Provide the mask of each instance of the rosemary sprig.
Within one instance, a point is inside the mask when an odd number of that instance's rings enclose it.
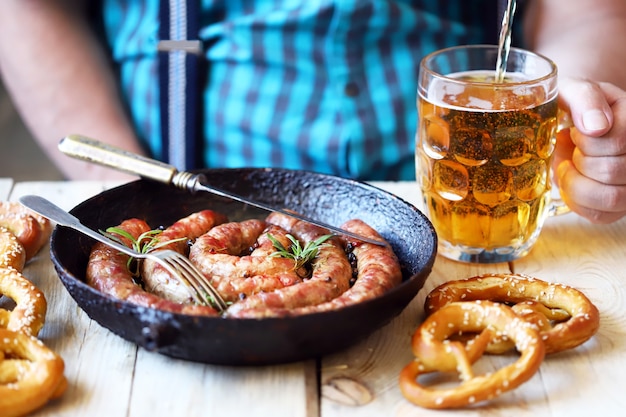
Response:
[[[290,248],[285,248],[277,239],[268,233],[268,237],[272,243],[276,251],[269,256],[276,257],[278,256],[294,260],[294,269],[298,270],[303,267],[307,267],[319,253],[320,248],[322,248],[327,240],[334,236],[333,234],[324,235],[314,240],[308,242],[302,247],[300,243],[296,238],[289,234],[285,235],[291,242]]]
[[[185,237],[159,242],[157,236],[162,233],[162,230],[156,229],[144,232],[137,238],[136,238],[126,231],[118,227],[109,227],[104,231],[100,230],[100,233],[112,240],[123,245],[126,245],[119,236],[121,236],[129,240],[131,243],[130,247],[137,252],[145,254],[175,242],[187,240],[187,238]],[[130,272],[137,278],[141,272],[138,264],[135,269],[131,267],[136,258],[130,257],[127,262],[127,266]]]

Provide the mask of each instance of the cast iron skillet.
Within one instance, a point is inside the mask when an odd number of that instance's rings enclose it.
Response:
[[[432,225],[418,209],[390,193],[360,182],[316,173],[278,169],[219,169],[202,171],[210,184],[277,207],[286,207],[336,226],[351,218],[360,218],[378,230],[391,244],[402,264],[404,280],[400,286],[381,297],[336,311],[286,318],[254,319],[229,319],[213,317],[194,317],[142,307],[104,295],[85,284],[85,271],[92,240],[71,229],[59,226],[54,230],[51,241],[51,257],[58,275],[69,293],[91,318],[118,335],[146,349],[173,357],[212,364],[235,365],[257,365],[283,363],[313,358],[345,348],[362,339],[397,316],[419,291],[432,268],[436,252],[437,239]],[[191,193],[148,180],[138,180],[104,192],[76,206],[71,212],[86,225],[96,230],[117,225],[127,218],[136,217],[146,219],[151,227],[166,226],[195,211],[208,208],[227,214],[234,221],[252,217],[264,218],[268,213],[207,193]]]

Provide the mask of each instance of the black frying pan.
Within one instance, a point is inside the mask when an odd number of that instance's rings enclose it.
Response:
[[[90,317],[123,338],[147,349],[178,358],[206,363],[229,365],[254,365],[283,363],[318,357],[344,348],[362,339],[397,316],[419,291],[433,266],[438,240],[431,224],[419,210],[394,195],[364,183],[316,173],[278,169],[252,169],[219,169],[202,171],[207,177],[208,183],[273,206],[293,209],[303,214],[337,226],[352,218],[360,218],[379,231],[392,246],[402,264],[404,280],[400,286],[381,297],[336,311],[286,318],[250,319],[231,319],[181,315],[138,306],[103,294],[85,284],[85,271],[92,240],[71,229],[59,226],[54,230],[51,241],[51,257],[59,277],[70,294]],[[146,180],[139,180],[104,192],[76,206],[71,212],[87,226],[97,230],[116,225],[131,217],[145,218],[153,228],[166,226],[193,212],[207,208],[222,212],[234,221],[253,217],[264,218],[268,213],[207,193],[191,193],[166,185]]]

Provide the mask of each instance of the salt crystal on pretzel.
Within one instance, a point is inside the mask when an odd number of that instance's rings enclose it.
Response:
[[[0,226],[0,268],[11,268],[20,272],[23,270],[26,260],[26,251],[23,245],[19,242],[14,234],[7,229]]]

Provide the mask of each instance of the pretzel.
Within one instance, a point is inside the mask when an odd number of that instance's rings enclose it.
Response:
[[[64,373],[64,364],[63,359],[48,348],[37,338],[25,334],[4,329],[0,329],[0,414],[4,417],[22,416],[45,405],[48,401],[62,395],[67,385]]]
[[[593,336],[599,328],[599,312],[595,305],[579,290],[565,285],[550,283],[524,275],[510,274],[487,274],[466,279],[447,282],[434,289],[425,299],[425,314],[431,314],[449,303],[458,301],[489,300],[511,305],[515,303],[514,309],[537,328],[546,346],[546,353],[555,353],[578,346]],[[512,343],[497,338],[486,350],[490,353],[500,353],[512,348]]]
[[[20,272],[23,270],[26,260],[26,252],[24,246],[19,242],[14,234],[4,227],[0,227],[0,268],[11,268]]]
[[[47,306],[47,303],[43,293],[19,272],[13,269],[4,268],[0,270],[0,295],[7,296],[15,301],[16,305],[12,311],[0,308],[0,328],[4,328],[29,335],[36,336],[44,324]]]
[[[491,399],[524,383],[536,373],[545,355],[545,347],[536,329],[505,305],[488,301],[475,301],[473,302],[454,302],[446,305],[429,316],[415,332],[412,339],[412,349],[416,359],[404,367],[400,374],[400,389],[406,399],[419,406],[437,409],[463,407]],[[517,361],[492,373],[475,376],[471,366],[482,354],[492,336],[502,334],[513,340],[520,355]],[[454,387],[443,388],[422,385],[418,380],[419,375],[441,371],[455,371],[460,374],[462,382]],[[459,342],[451,341],[449,337],[459,332],[480,332],[480,336],[468,347]]]
[[[0,202],[0,226],[4,227],[13,233],[26,250],[26,261],[30,260],[47,242],[50,237],[52,230],[52,225],[48,219],[34,212],[17,202],[6,202]]]

